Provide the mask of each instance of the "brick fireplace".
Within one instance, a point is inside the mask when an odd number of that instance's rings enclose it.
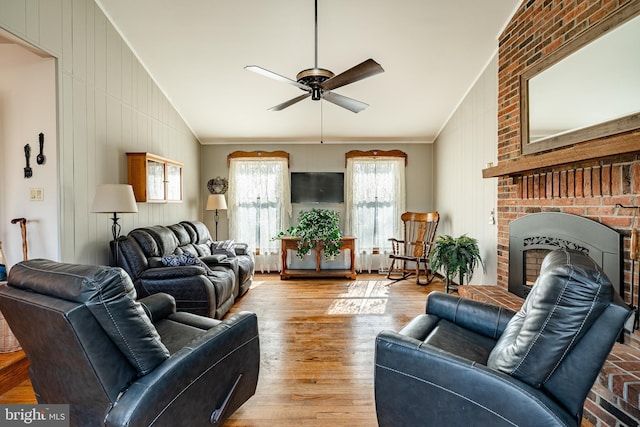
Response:
[[[632,270],[629,255],[631,228],[640,228],[639,210],[633,207],[640,205],[640,129],[626,129],[621,133],[584,140],[574,145],[534,154],[523,154],[521,131],[521,111],[523,103],[521,96],[521,77],[530,69],[575,41],[587,31],[624,10],[637,10],[639,0],[524,0],[499,38],[498,101],[498,165],[483,171],[484,177],[498,177],[498,286],[506,291],[510,280],[510,226],[513,221],[533,213],[554,212],[576,215],[602,224],[616,231],[622,238],[622,267],[619,275],[621,293],[629,303],[638,301],[638,288],[631,296]],[[611,359],[605,367],[585,406],[585,417],[597,426],[640,425],[640,368],[640,334],[636,331],[627,334],[624,345],[617,345]],[[635,268],[635,284],[640,279]]]

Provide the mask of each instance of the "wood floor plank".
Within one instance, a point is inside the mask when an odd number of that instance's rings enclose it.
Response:
[[[29,365],[23,350],[22,349],[13,352],[0,354],[0,394],[7,392],[17,384],[19,384],[28,379],[28,369]]]

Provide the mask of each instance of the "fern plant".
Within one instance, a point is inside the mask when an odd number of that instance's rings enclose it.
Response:
[[[341,239],[343,236],[339,228],[339,215],[337,211],[326,209],[313,209],[310,211],[303,211],[299,213],[297,226],[292,226],[287,229],[286,233],[292,237],[299,238],[297,253],[297,257],[301,259],[305,257],[309,251],[316,248],[316,242],[321,242],[323,246],[323,253],[326,259],[333,259],[340,254],[340,249],[342,245]],[[273,238],[279,238],[285,235],[285,232],[281,232]]]
[[[450,287],[456,289],[452,283],[453,277],[458,276],[460,285],[464,284],[465,280],[470,281],[476,268],[480,264],[484,268],[484,264],[480,254],[477,239],[469,237],[466,234],[455,238],[449,235],[438,236],[434,242],[434,246],[430,254],[430,262],[432,271],[444,269],[445,283],[447,293]]]

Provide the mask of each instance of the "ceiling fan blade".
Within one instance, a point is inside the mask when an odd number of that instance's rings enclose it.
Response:
[[[372,59],[369,59],[349,69],[322,83],[321,86],[324,90],[332,90],[343,86],[369,77],[385,71],[377,62]]]
[[[279,81],[285,83],[293,85],[305,90],[312,90],[309,86],[288,78],[255,65],[244,66],[245,69]]]
[[[308,93],[307,93],[299,96],[280,104],[273,107],[269,108],[269,110],[274,111],[280,111],[290,106],[307,98],[312,94]]]
[[[347,109],[355,113],[357,113],[367,108],[369,105],[365,103],[345,96],[330,92],[326,91],[323,94],[323,99],[324,99],[339,106]]]

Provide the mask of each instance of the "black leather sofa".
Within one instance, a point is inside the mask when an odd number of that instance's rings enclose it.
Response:
[[[0,309],[29,359],[29,373],[38,404],[69,404],[69,425],[74,427],[99,426],[220,426],[237,409],[255,393],[259,373],[260,357],[257,317],[254,313],[238,312],[222,321],[177,311],[173,298],[166,294],[157,294],[137,300],[135,290],[129,277],[120,268],[59,263],[38,258],[17,264],[10,271],[8,285],[0,285]]]
[[[199,221],[185,221],[167,226],[156,225],[138,228],[119,238],[116,247],[118,265],[124,269],[132,279],[139,298],[161,292],[168,293],[175,298],[178,310],[220,319],[229,311],[236,299],[246,293],[252,282],[255,269],[254,254],[247,249],[247,245],[233,242],[214,242],[206,225]],[[170,265],[171,258],[181,256],[196,263],[177,265]],[[233,246],[218,250],[224,243],[229,243]]]
[[[544,259],[539,277],[519,312],[439,292],[432,293],[427,297],[426,313],[415,318],[399,332],[382,331],[376,339],[375,374],[375,398],[378,420],[380,427],[423,426],[580,426],[585,399],[631,311],[614,289],[610,281],[593,260],[580,252],[561,249],[549,253]]]

